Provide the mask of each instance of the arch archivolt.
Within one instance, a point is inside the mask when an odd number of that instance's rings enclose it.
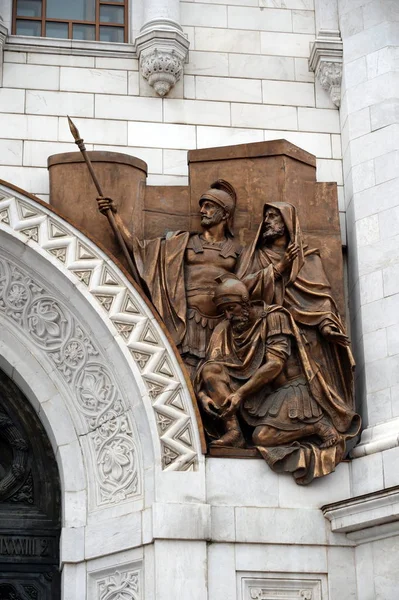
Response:
[[[52,411],[58,394],[63,397],[75,429],[84,449],[89,485],[90,506],[99,508],[141,497],[143,491],[142,468],[154,467],[160,471],[181,471],[196,470],[203,461],[200,451],[200,441],[189,391],[178,362],[161,327],[139,293],[115,264],[88,238],[40,202],[5,185],[0,185],[0,318],[3,330],[8,332],[1,341],[0,352],[11,365],[14,360],[6,339],[14,337],[38,362],[58,391],[52,400]],[[55,427],[49,437],[61,435],[62,427]],[[24,372],[24,359],[20,356],[18,373]],[[41,398],[43,411],[47,402]]]
[[[1,318],[0,367],[18,386],[33,406],[44,426],[53,448],[58,463],[64,496],[73,493],[75,497],[73,515],[69,513],[69,507],[64,505],[64,523],[73,526],[84,525],[87,520],[87,489],[84,462],[75,425],[67,408],[67,397],[52,378],[45,365],[41,363],[38,356],[34,354],[34,348],[29,345],[21,332],[14,328],[5,320]],[[74,468],[68,468],[64,460],[65,454],[69,454],[69,461]]]
[[[86,438],[95,480],[95,498],[92,503],[97,507],[140,495],[142,486],[139,447],[127,400],[107,363],[106,357],[85,327],[72,313],[66,305],[37,276],[33,277],[28,271],[8,257],[0,256],[0,312],[11,330],[15,329],[27,342],[33,355],[40,353],[53,379],[62,378],[61,389],[65,389],[69,410],[72,414],[77,431]]]

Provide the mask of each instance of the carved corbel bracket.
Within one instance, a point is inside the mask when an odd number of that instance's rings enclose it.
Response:
[[[336,106],[340,107],[341,93],[342,67],[343,57],[343,44],[338,31],[322,31],[313,44],[309,61],[309,67],[311,71],[314,71],[323,89],[329,92],[331,99]]]
[[[183,66],[188,54],[189,42],[184,35],[179,25],[173,23],[173,27],[164,27],[165,19],[161,22],[154,22],[145,26],[136,40],[137,53],[139,57],[140,69],[142,75],[154,89],[159,96],[164,97],[179,80],[183,71]]]

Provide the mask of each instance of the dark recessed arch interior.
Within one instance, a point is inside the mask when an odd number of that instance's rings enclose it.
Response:
[[[28,399],[8,376],[0,369],[0,600],[55,600],[60,599],[59,545],[61,522],[61,494],[59,474],[54,454],[43,426]]]

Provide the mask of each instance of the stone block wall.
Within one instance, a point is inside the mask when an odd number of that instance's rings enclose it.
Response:
[[[397,446],[397,432],[399,420],[398,392],[399,388],[399,180],[398,172],[399,160],[399,5],[395,2],[383,1],[379,2],[363,0],[353,3],[342,0],[340,4],[340,21],[344,46],[344,65],[341,116],[344,161],[345,195],[348,222],[351,312],[353,325],[352,330],[356,341],[359,385],[359,397],[364,398],[363,407],[365,423],[369,425],[369,430],[363,434],[363,447],[356,452],[366,454],[380,450],[388,450]],[[365,448],[373,440],[372,446]]]
[[[337,108],[308,69],[310,46],[315,37],[314,0],[223,0],[201,2],[180,2],[182,28],[190,41],[189,62],[184,67],[184,76],[165,98],[161,99],[139,73],[132,46],[120,57],[100,56],[93,49],[89,55],[55,54],[30,51],[15,51],[9,39],[4,56],[3,86],[0,90],[0,176],[48,201],[48,175],[45,164],[48,155],[75,149],[66,121],[67,114],[74,118],[87,144],[88,149],[120,151],[135,155],[148,163],[149,173],[148,184],[186,185],[187,181],[187,150],[284,138],[317,156],[317,181],[337,181],[343,221],[344,210],[339,115]]]
[[[50,405],[49,434],[60,447],[60,463],[71,480],[64,487],[65,518],[62,551],[65,600],[88,597],[116,571],[144,572],[145,599],[169,600],[189,594],[196,600],[224,597],[247,600],[273,584],[273,577],[291,581],[294,590],[315,590],[312,598],[356,600],[395,600],[398,594],[397,572],[399,491],[399,406],[397,396],[399,385],[399,257],[398,168],[399,136],[398,83],[399,3],[389,0],[243,0],[180,1],[181,23],[191,45],[182,80],[162,100],[140,75],[133,44],[113,49],[93,44],[88,52],[63,45],[50,51],[42,40],[25,48],[10,37],[5,43],[0,98],[0,177],[48,200],[47,155],[75,150],[65,116],[72,116],[91,150],[109,150],[132,154],[148,162],[148,185],[187,185],[187,150],[284,138],[317,156],[317,180],[337,182],[343,229],[347,214],[352,333],[358,364],[358,396],[367,426],[353,454],[355,459],[338,466],[336,473],[305,488],[297,488],[291,479],[271,473],[262,461],[221,460],[199,456],[201,468],[193,472],[156,474],[153,479],[150,436],[143,438],[146,477],[145,508],[112,505],[105,523],[95,515],[86,521],[85,476],[91,488],[95,470],[76,468],[82,434],[72,437],[64,415]],[[315,4],[332,12],[338,7],[344,51],[344,74],[341,113],[307,68],[310,46],[315,38]],[[34,354],[21,350],[12,368],[21,382]],[[24,256],[29,268],[41,262],[28,257],[36,242],[19,238],[18,257]],[[63,292],[74,307],[77,291],[87,289],[76,281]],[[43,379],[32,366],[28,380],[43,395]],[[4,325],[1,356],[21,347],[7,341]],[[7,25],[11,0],[0,0],[0,13]],[[120,354],[106,347],[114,366],[121,365]],[[130,392],[131,369],[127,369],[123,384]],[[135,418],[142,411],[139,400],[134,406]],[[103,331],[93,318],[93,331]],[[150,415],[153,406],[144,392]],[[6,235],[3,248],[12,249]],[[339,28],[333,19],[327,29]],[[11,223],[21,217],[14,210]],[[344,172],[342,177],[341,131]],[[62,260],[54,254],[53,265]]]
[[[398,471],[399,457],[398,437],[399,419],[398,389],[399,385],[399,206],[398,198],[399,184],[398,170],[399,126],[398,94],[399,90],[399,4],[388,0],[339,0],[340,25],[344,49],[344,60],[341,113],[342,140],[349,255],[349,272],[352,331],[357,362],[357,396],[366,428],[363,432],[361,442],[354,450],[351,467],[354,495],[369,495],[375,491],[372,514],[380,516],[368,525],[368,529],[348,536],[359,543],[356,549],[358,598],[395,598],[398,589],[392,561],[396,560],[398,549],[397,527],[395,522],[384,522],[379,513],[383,504],[381,490],[386,489],[395,494],[399,483]]]

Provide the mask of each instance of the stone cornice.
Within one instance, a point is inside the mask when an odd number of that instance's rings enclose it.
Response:
[[[390,420],[365,429],[362,433],[361,441],[350,453],[352,458],[356,458],[372,454],[397,447],[399,444],[399,418],[390,419]]]
[[[375,539],[397,534],[399,526],[399,485],[385,490],[371,493],[324,506],[322,509],[324,515],[331,523],[331,528],[334,533],[346,533],[350,534],[351,539],[365,541],[371,539]],[[367,529],[368,531],[366,537],[363,531]]]
[[[338,31],[323,31],[314,42],[309,60],[309,69],[315,73],[323,89],[329,92],[331,99],[336,106],[340,107],[342,73],[343,51],[343,44]]]
[[[35,38],[26,36],[12,35],[7,38],[5,50],[24,52],[31,52],[43,54],[71,55],[92,56],[122,58],[134,59],[137,58],[134,44],[125,43],[101,42],[84,40],[62,39],[55,40],[51,38]]]

